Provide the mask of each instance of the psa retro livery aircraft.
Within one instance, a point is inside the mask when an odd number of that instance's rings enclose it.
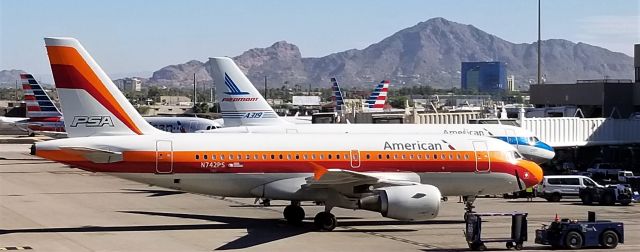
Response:
[[[532,132],[522,128],[508,125],[466,124],[433,124],[429,125],[421,124],[323,124],[317,125],[291,124],[280,118],[261,95],[250,81],[232,60],[226,57],[209,58],[213,64],[213,75],[216,85],[216,90],[229,90],[218,94],[221,99],[220,105],[222,112],[225,127],[209,131],[201,131],[206,133],[239,132],[268,133],[329,133],[333,134],[342,133],[414,134],[434,134],[480,136],[493,137],[504,141],[516,147],[524,157],[537,163],[542,163],[550,160],[554,157],[555,153],[551,147],[538,139]],[[336,80],[332,79],[333,89],[337,107],[342,107],[342,96]],[[386,85],[384,80],[376,89],[386,97]],[[227,127],[229,126],[247,126],[245,127]]]
[[[395,135],[365,134],[209,134],[196,133],[174,134],[161,131],[151,126],[141,117],[77,40],[70,38],[44,38],[55,81],[60,96],[68,133],[75,137],[35,143],[31,151],[38,156],[93,172],[101,172],[138,182],[197,193],[234,197],[262,197],[293,202],[284,210],[284,216],[290,223],[301,223],[305,216],[299,201],[316,201],[325,203],[325,211],[316,215],[314,222],[321,230],[332,230],[336,225],[336,218],[329,212],[335,207],[376,211],[387,217],[402,220],[420,220],[436,218],[442,197],[448,195],[497,194],[514,191],[537,184],[543,177],[541,168],[535,163],[522,159],[515,148],[503,141],[487,137],[426,134]]]

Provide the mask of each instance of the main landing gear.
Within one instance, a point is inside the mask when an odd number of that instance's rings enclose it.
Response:
[[[292,201],[290,205],[286,206],[283,213],[285,218],[289,224],[294,225],[301,225],[304,218],[305,218],[305,214],[304,209],[300,206],[300,202],[298,201]]]
[[[321,231],[332,231],[337,226],[337,222],[336,217],[332,214],[330,212],[331,208],[329,207],[325,207],[325,211],[321,212],[320,212],[315,216],[314,221],[315,226]]]
[[[323,231],[332,231],[337,225],[337,220],[335,216],[331,212],[330,214],[331,207],[325,206],[325,211],[318,213],[314,218],[314,224],[318,230]],[[300,205],[300,201],[292,201],[290,205],[286,206],[283,213],[285,218],[289,224],[294,225],[301,225],[305,217],[305,213],[303,209]]]

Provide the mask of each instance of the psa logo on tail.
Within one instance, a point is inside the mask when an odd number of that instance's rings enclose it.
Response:
[[[83,125],[86,127],[103,127],[105,126],[114,127],[113,121],[111,117],[109,116],[74,116],[73,120],[70,126],[71,127],[78,127],[79,125]]]
[[[225,72],[224,77],[224,82],[230,91],[228,92],[224,92],[225,94],[232,95],[245,95],[249,94],[249,92],[245,92],[240,90],[239,88],[231,78]]]

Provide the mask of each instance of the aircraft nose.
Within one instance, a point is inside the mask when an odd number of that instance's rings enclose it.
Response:
[[[520,179],[524,180],[525,185],[527,188],[538,184],[542,181],[543,177],[543,173],[542,169],[539,165],[534,162],[526,160],[520,160],[518,164],[518,166],[522,168],[524,174],[520,175]]]

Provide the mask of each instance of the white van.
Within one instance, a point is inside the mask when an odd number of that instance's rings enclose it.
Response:
[[[538,187],[538,195],[552,202],[560,201],[563,197],[570,196],[578,197],[581,188],[585,188],[589,186],[594,187],[603,187],[597,183],[590,178],[585,176],[577,175],[550,175],[548,176],[544,176],[542,181]]]

